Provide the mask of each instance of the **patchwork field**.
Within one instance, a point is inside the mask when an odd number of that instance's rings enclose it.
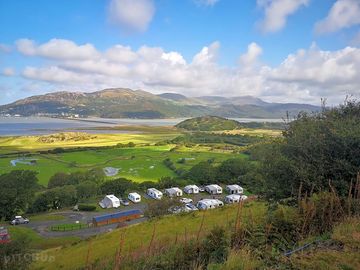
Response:
[[[31,160],[36,160],[36,164],[29,164],[17,163],[15,167],[10,163],[18,158],[12,157],[0,158],[0,170],[3,172],[8,172],[15,169],[25,169],[37,171],[39,180],[42,185],[47,185],[49,178],[57,172],[70,172],[81,171],[96,168],[100,168],[111,167],[119,169],[119,173],[114,177],[125,177],[138,182],[149,181],[156,181],[162,177],[169,176],[175,176],[174,172],[167,168],[163,163],[163,159],[170,158],[174,163],[177,168],[181,168],[188,169],[199,162],[211,159],[216,163],[232,157],[246,157],[246,155],[223,151],[212,151],[208,148],[204,147],[187,148],[183,147],[174,151],[169,151],[175,146],[171,145],[164,146],[145,146],[130,148],[118,148],[80,151],[57,154],[35,154],[31,156]],[[186,159],[186,163],[176,163],[182,158]]]

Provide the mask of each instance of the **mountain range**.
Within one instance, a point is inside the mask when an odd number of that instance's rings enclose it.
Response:
[[[299,112],[304,111],[309,112],[318,111],[319,107],[307,104],[287,103],[269,103],[255,97],[249,96],[228,97],[214,96],[189,97],[179,94],[169,93],[165,93],[157,95],[141,90],[133,90],[125,88],[112,88],[90,93],[74,92],[68,92],[64,91],[34,96],[19,100],[12,103],[0,106],[0,114],[5,115],[9,114],[14,115],[29,116],[34,115],[72,115],[77,114],[84,117],[121,118],[142,118],[146,119],[155,118],[188,117],[195,117],[207,115],[211,115],[223,117],[242,118],[278,118],[285,117],[288,112],[292,116],[296,116]]]

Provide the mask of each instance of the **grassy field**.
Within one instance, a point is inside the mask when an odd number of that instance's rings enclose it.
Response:
[[[170,133],[144,133],[134,134],[130,133],[118,134],[95,134],[96,138],[86,140],[74,141],[76,140],[61,141],[49,143],[39,142],[39,136],[24,136],[4,137],[0,137],[0,154],[16,152],[21,151],[34,151],[51,149],[59,147],[65,148],[84,147],[88,147],[111,146],[115,145],[119,143],[127,143],[132,142],[136,144],[152,144],[160,141],[172,139],[179,135],[179,133],[174,132]]]
[[[121,235],[124,234],[124,253],[132,252],[136,250],[147,249],[154,233],[153,245],[160,245],[166,243],[173,243],[177,237],[179,241],[183,241],[186,236],[186,239],[195,238],[199,230],[204,214],[204,224],[201,231],[203,235],[216,225],[233,226],[235,218],[237,214],[237,206],[233,205],[209,211],[180,215],[174,215],[125,228],[118,229],[112,232],[97,236],[89,240],[80,242],[77,244],[63,248],[54,250],[44,251],[47,255],[55,257],[55,261],[50,263],[42,262],[35,263],[32,268],[35,269],[76,269],[85,265],[87,255],[90,243],[91,241],[91,251],[89,255],[89,261],[93,262],[100,259],[113,258],[117,248],[118,248]],[[250,220],[255,223],[263,221],[266,210],[265,204],[260,202],[251,202],[246,204],[241,212],[241,216],[243,220]]]
[[[30,248],[32,249],[41,250],[54,248],[62,246],[70,245],[76,242],[80,241],[80,238],[72,236],[73,237],[64,237],[48,238],[44,238],[42,237],[30,228],[23,227],[19,226],[11,226],[13,227],[8,227],[8,229],[12,239],[16,240],[17,239],[24,238],[24,237],[28,239],[30,243]]]
[[[201,161],[212,159],[216,162],[220,162],[231,157],[247,157],[244,155],[223,151],[210,151],[210,149],[205,147],[185,148],[181,148],[176,151],[171,151],[172,145],[164,146],[148,146],[129,148],[118,148],[80,151],[57,154],[34,154],[31,158],[36,160],[36,164],[32,165],[21,164],[11,165],[11,161],[16,158],[12,157],[0,158],[0,170],[3,172],[8,172],[15,169],[25,169],[37,171],[40,184],[47,185],[49,178],[57,172],[70,172],[81,171],[95,168],[114,167],[120,169],[118,176],[125,177],[140,182],[149,180],[156,181],[162,177],[169,176],[175,176],[174,172],[167,168],[163,163],[164,159],[169,158],[175,163],[177,168],[182,168],[187,169]],[[176,163],[182,158],[188,159],[185,164]]]

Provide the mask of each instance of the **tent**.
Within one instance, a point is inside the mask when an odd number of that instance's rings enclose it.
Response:
[[[150,188],[148,189],[147,190],[147,195],[154,199],[160,200],[162,198],[163,194],[162,192],[154,188]]]
[[[99,202],[99,205],[103,208],[118,208],[120,205],[120,199],[113,195],[106,195],[103,200]]]
[[[219,185],[215,184],[211,184],[213,185],[207,185],[205,188],[205,189],[208,193],[213,195],[220,194],[222,193],[222,189]]]
[[[226,191],[230,194],[242,194],[243,192],[243,188],[240,186],[236,184],[232,185],[227,185],[226,187]]]
[[[203,199],[198,202],[196,206],[201,210],[213,209],[219,207],[223,206],[225,204],[221,201],[216,199]]]

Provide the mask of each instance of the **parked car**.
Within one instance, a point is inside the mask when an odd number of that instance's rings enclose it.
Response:
[[[187,212],[193,211],[197,211],[198,209],[196,206],[191,203],[186,203],[188,204],[185,204],[184,210]]]
[[[191,203],[194,201],[192,199],[188,198],[181,198],[180,201],[182,203],[186,203],[184,204]]]
[[[127,206],[130,204],[129,200],[125,199],[121,199],[120,202],[122,205]]]
[[[21,216],[15,216],[15,218],[9,223],[12,225],[28,224],[29,223],[29,219],[25,218],[24,218]]]

